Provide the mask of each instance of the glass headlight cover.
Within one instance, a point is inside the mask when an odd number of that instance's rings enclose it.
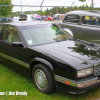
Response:
[[[89,75],[93,73],[93,67],[83,70],[77,72],[77,76],[78,78],[83,77]]]

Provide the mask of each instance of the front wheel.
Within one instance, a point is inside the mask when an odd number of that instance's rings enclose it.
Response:
[[[46,65],[42,64],[38,64],[36,65],[35,65],[32,71],[32,78],[36,88],[43,93],[49,94],[50,93],[54,92],[55,90],[55,84],[53,75],[51,71]]]

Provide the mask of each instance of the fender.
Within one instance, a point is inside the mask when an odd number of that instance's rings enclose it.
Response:
[[[33,61],[37,61],[43,63],[48,66],[51,70],[52,72],[54,69],[51,63],[46,60],[42,58],[37,57],[33,59],[32,59],[30,63]]]
[[[68,28],[62,28],[67,32],[74,38],[74,35],[72,31]]]
[[[74,35],[72,31],[68,28],[63,28],[63,30],[70,34],[73,38],[74,40]],[[61,20],[58,24],[58,26],[63,27],[61,25],[62,21]]]

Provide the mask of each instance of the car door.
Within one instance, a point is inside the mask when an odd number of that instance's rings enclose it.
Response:
[[[2,62],[2,58],[1,53],[3,50],[2,37],[2,31],[3,25],[0,25],[0,62]]]
[[[65,16],[65,17],[62,23],[60,24],[59,22],[59,25],[63,28],[69,28],[73,33],[75,37],[75,38],[79,38],[79,34],[80,28],[79,29],[80,25],[80,16],[78,15],[71,15],[73,14],[69,15]]]
[[[8,40],[9,34],[10,34],[8,30],[8,27],[4,25],[2,31],[1,32],[1,36],[0,41],[1,47],[0,54],[2,58],[3,62],[4,63],[9,64],[7,63],[11,64],[11,62],[9,61],[12,61],[8,58],[10,58],[11,50],[10,52],[11,46],[11,44]]]
[[[25,46],[21,47],[17,47],[16,45],[16,47],[11,44],[14,42],[22,42],[18,31],[16,27],[15,26],[5,25],[2,32],[2,37],[1,44],[3,45],[2,50],[1,52],[3,57],[5,58],[5,62],[17,69],[19,65],[20,66],[26,66],[27,68],[26,60],[27,62],[26,52],[26,48],[23,47]],[[21,69],[22,68],[18,69],[21,70]]]
[[[92,16],[82,16],[82,20],[80,30],[80,39],[90,42],[100,44],[100,18]],[[92,19],[89,19],[90,18]]]

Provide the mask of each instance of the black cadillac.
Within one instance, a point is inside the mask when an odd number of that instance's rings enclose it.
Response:
[[[37,89],[42,92],[47,94],[52,93],[56,90],[72,93],[79,94],[83,93],[92,89],[96,87],[100,86],[100,48],[98,45],[94,44],[81,40],[75,40],[73,37],[73,33],[68,29],[67,28],[63,29],[56,25],[56,24],[45,22],[40,22],[36,21],[32,22],[22,21],[24,22],[17,22],[0,24],[0,62],[1,62],[10,66],[18,71],[19,71],[29,76],[31,76],[34,83]]]

